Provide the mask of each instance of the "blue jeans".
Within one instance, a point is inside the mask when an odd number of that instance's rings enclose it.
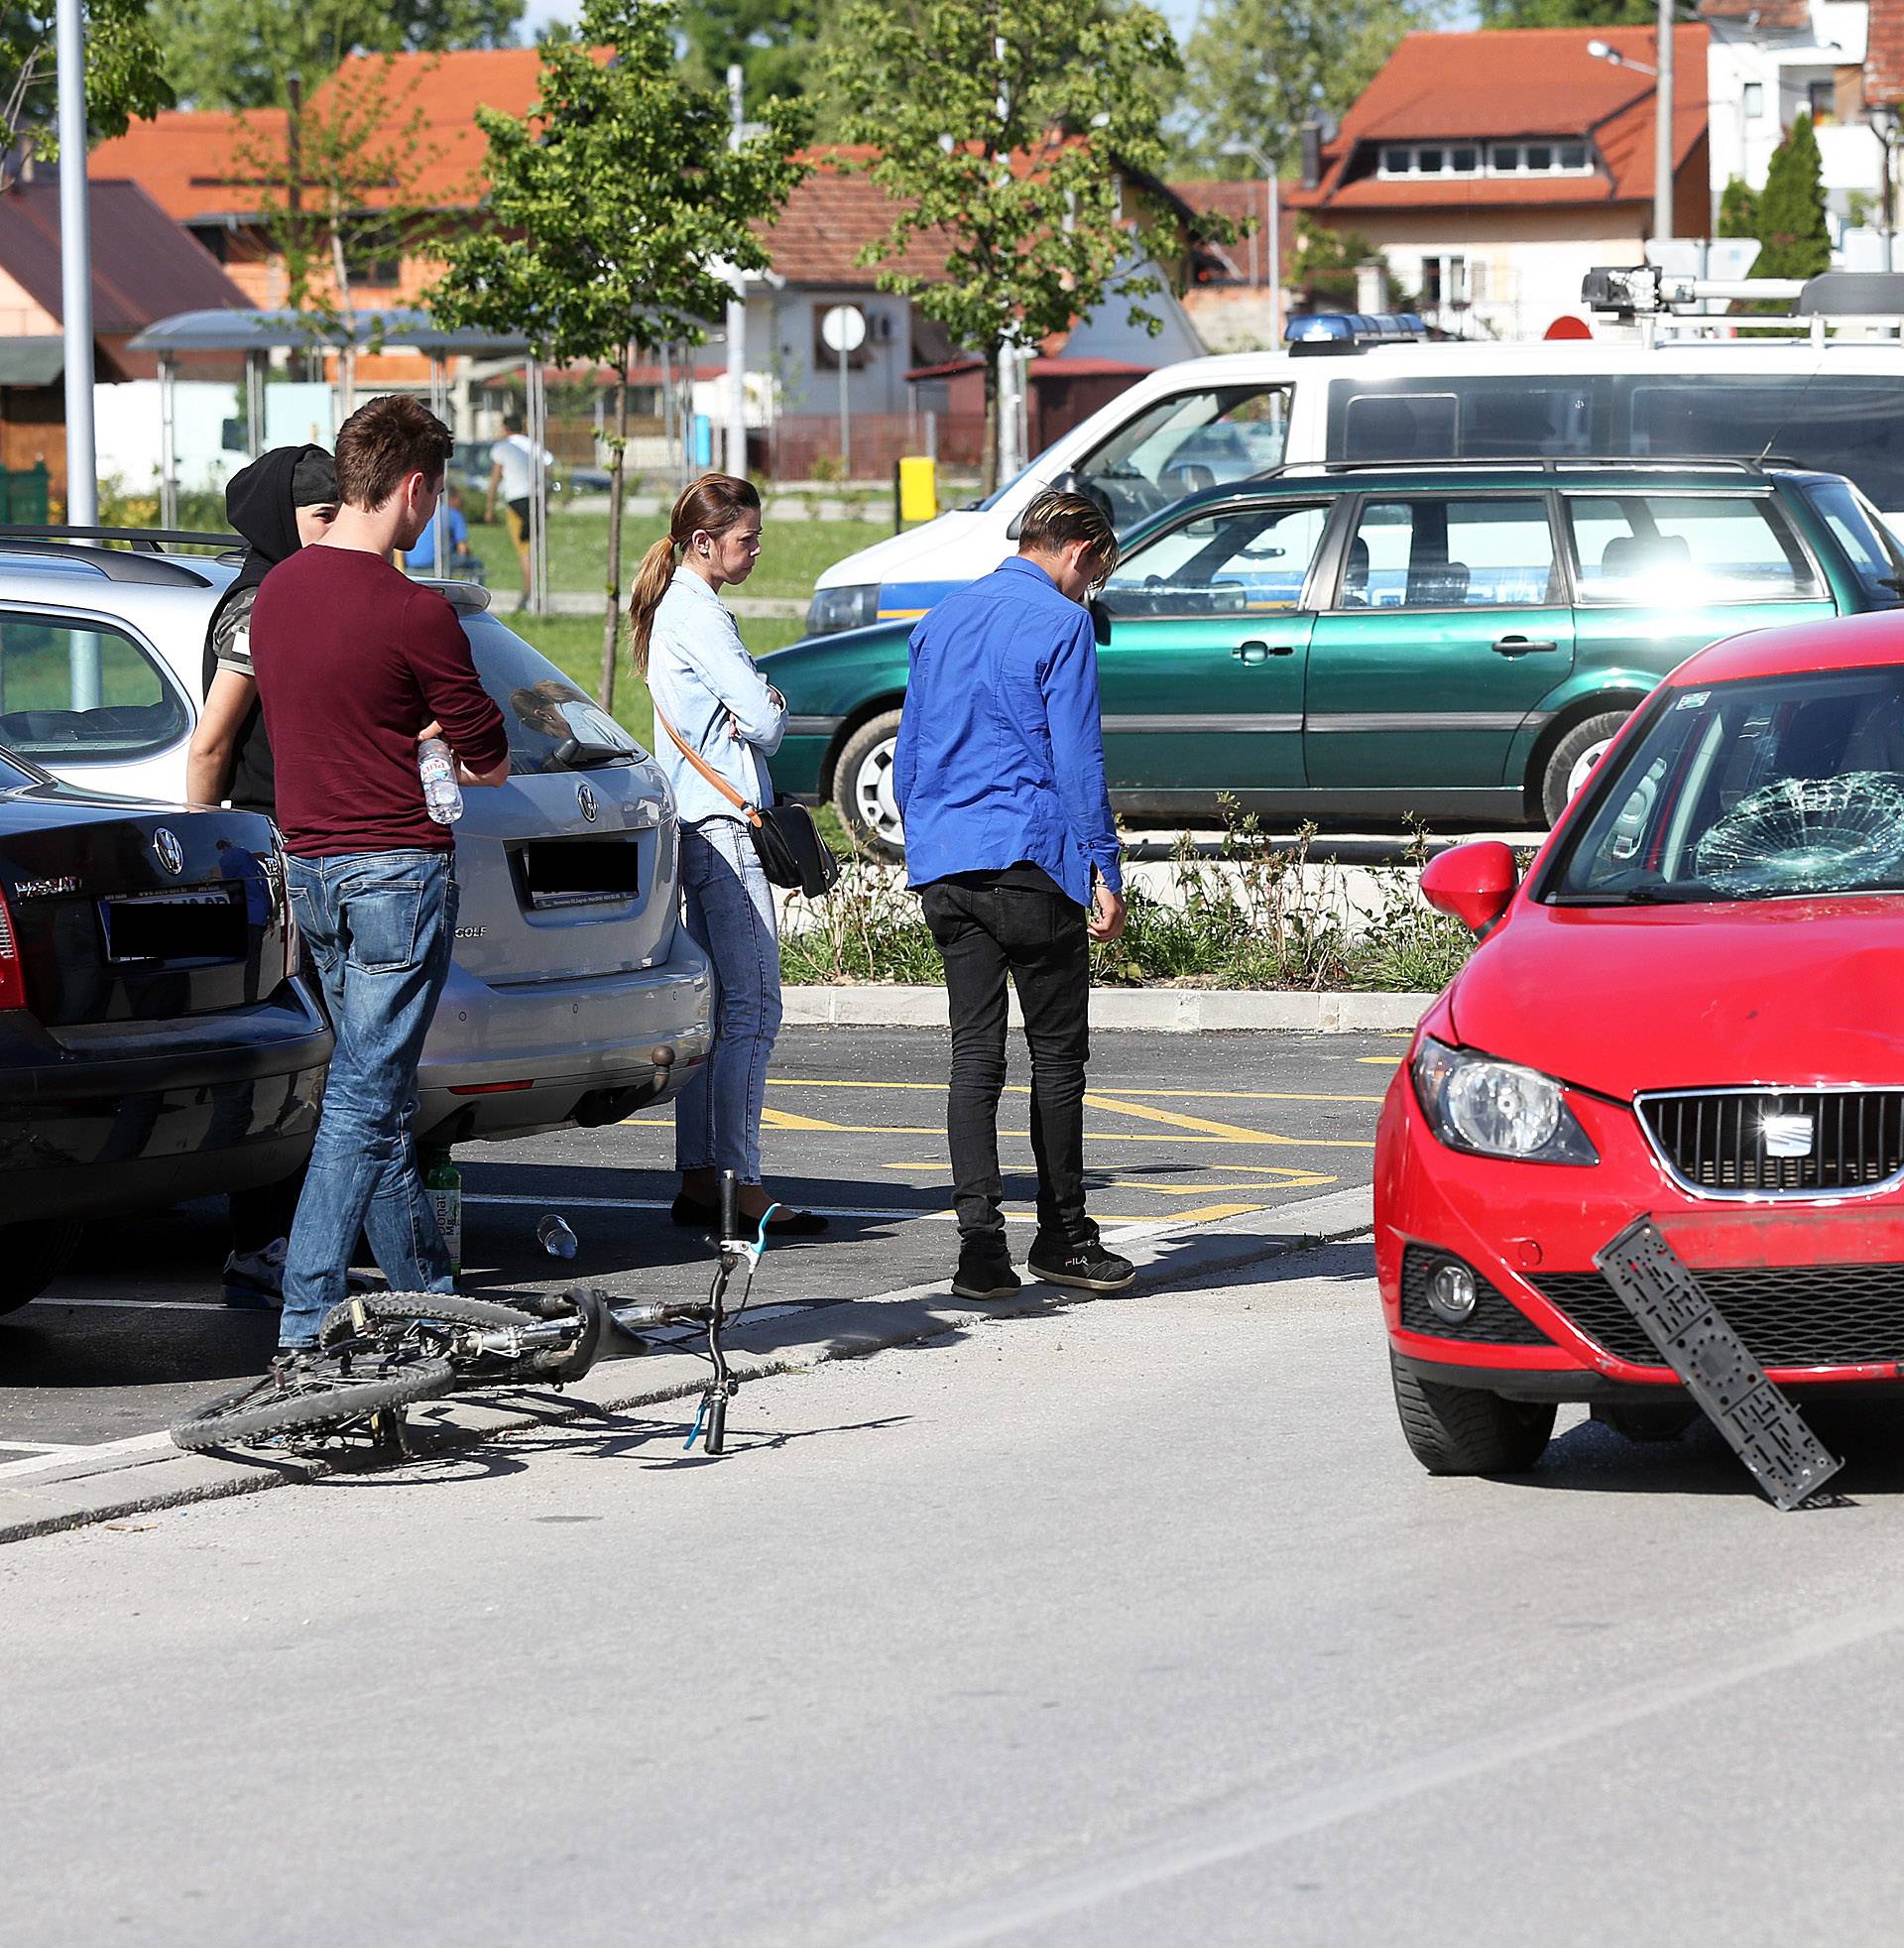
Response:
[[[283,1282],[282,1347],[310,1346],[327,1310],[345,1297],[347,1270],[360,1230],[366,1233],[379,1266],[394,1290],[453,1290],[450,1261],[421,1183],[412,1130],[418,1058],[449,968],[457,903],[451,856],[441,852],[400,851],[289,860],[289,893],[304,951],[320,979],[336,1038],[317,1135],[293,1227]]]
[[[687,931],[710,959],[715,988],[713,1052],[676,1099],[676,1168],[683,1172],[703,1168],[732,1169],[743,1183],[761,1182],[760,1130],[768,1065],[781,1020],[778,942],[772,894],[748,832],[737,820],[715,817],[680,831],[680,866]]]

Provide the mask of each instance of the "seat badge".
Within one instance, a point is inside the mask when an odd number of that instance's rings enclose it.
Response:
[[[597,815],[597,799],[592,788],[586,783],[580,783],[577,788],[577,801],[582,817],[589,822],[595,822]]]
[[[1768,1112],[1760,1119],[1760,1135],[1767,1157],[1798,1158],[1813,1155],[1815,1136],[1814,1117],[1807,1113]]]
[[[153,838],[153,846],[159,862],[167,872],[176,876],[182,872],[184,857],[180,841],[171,829],[161,826],[156,831]]]

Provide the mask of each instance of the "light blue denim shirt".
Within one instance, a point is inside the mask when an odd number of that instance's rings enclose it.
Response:
[[[754,806],[773,802],[774,788],[766,760],[779,747],[788,714],[745,649],[733,617],[701,577],[678,566],[658,608],[651,635],[648,685],[656,708],[703,761]],[[690,765],[657,719],[654,753],[671,784],[682,822],[691,825],[717,816],[740,820],[742,813]]]

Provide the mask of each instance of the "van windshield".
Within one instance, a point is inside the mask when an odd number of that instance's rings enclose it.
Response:
[[[1142,410],[1074,467],[1078,481],[1107,507],[1119,531],[1201,490],[1256,476],[1283,463],[1290,388],[1285,383],[1220,387],[1173,395]]]
[[[1808,467],[1848,475],[1886,515],[1904,514],[1904,384],[1877,374],[1813,373],[1796,366],[1789,375],[1665,372],[1502,375],[1455,374],[1409,379],[1370,373],[1331,380],[1325,453],[1329,460],[1568,457],[1753,458],[1768,450]]]

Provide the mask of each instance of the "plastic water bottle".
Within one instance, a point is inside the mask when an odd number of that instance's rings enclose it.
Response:
[[[436,823],[451,825],[462,816],[464,808],[463,795],[457,780],[455,760],[445,740],[437,737],[423,740],[418,746],[418,770],[428,814]]]
[[[462,1270],[462,1202],[460,1173],[447,1151],[429,1157],[423,1176],[423,1185],[450,1260],[452,1276],[459,1278]]]
[[[536,1230],[537,1241],[549,1256],[563,1260],[571,1260],[576,1256],[578,1245],[577,1237],[562,1217],[553,1213],[544,1215],[539,1221]]]

